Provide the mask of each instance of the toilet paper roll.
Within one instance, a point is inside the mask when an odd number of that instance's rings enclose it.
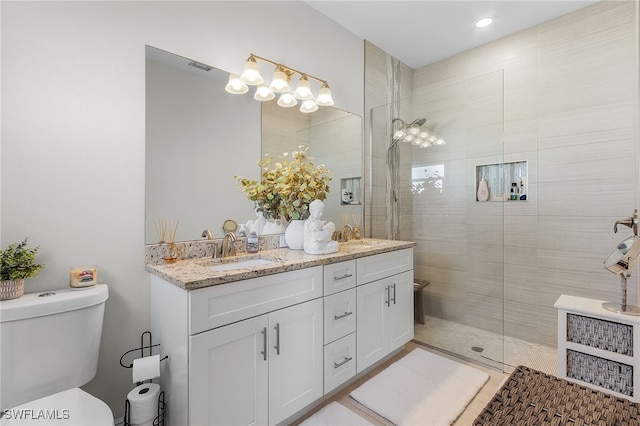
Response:
[[[150,422],[152,423],[154,418],[157,416],[158,398],[160,391],[160,385],[153,383],[146,383],[136,387],[129,392],[127,396],[130,407],[130,424],[135,425],[144,425]]]
[[[160,355],[155,355],[153,356],[146,357],[135,359],[133,362],[133,370],[132,375],[133,379],[133,383],[141,382],[147,380],[155,378],[160,376]]]

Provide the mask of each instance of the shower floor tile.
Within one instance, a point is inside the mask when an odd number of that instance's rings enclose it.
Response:
[[[414,340],[419,343],[445,351],[508,373],[512,372],[516,366],[522,365],[557,376],[557,349],[544,346],[501,335],[461,324],[452,321],[444,320],[426,315],[424,324],[415,323],[415,335]]]

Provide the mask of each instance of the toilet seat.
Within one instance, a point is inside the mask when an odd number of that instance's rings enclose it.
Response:
[[[105,403],[77,387],[48,396],[25,403],[11,409],[5,410],[5,414],[0,421],[0,425],[4,426],[47,425],[55,426],[59,425],[70,426],[114,426],[113,413]],[[22,415],[22,419],[17,418]]]

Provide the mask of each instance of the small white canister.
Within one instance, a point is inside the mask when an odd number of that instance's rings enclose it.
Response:
[[[70,272],[70,279],[69,284],[70,288],[75,289],[81,289],[93,286],[97,284],[97,265],[88,265],[86,266],[77,266],[71,267]]]

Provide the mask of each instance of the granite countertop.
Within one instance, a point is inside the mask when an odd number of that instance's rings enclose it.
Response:
[[[375,239],[366,238],[339,244],[339,251],[335,253],[319,255],[306,254],[303,250],[292,250],[287,248],[264,250],[254,254],[243,254],[231,257],[214,259],[210,258],[202,258],[183,260],[168,264],[147,264],[145,267],[147,271],[183,289],[191,290],[289,271],[316,266],[340,262],[366,256],[408,248],[415,246],[415,242]],[[217,265],[233,264],[235,262],[245,262],[237,268],[232,266],[222,266],[223,270],[216,270],[211,267]],[[262,260],[267,260],[267,264],[257,264]],[[246,262],[255,263],[247,267]]]

